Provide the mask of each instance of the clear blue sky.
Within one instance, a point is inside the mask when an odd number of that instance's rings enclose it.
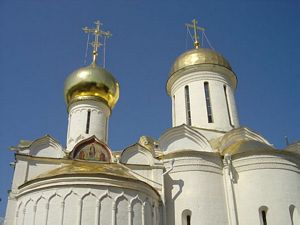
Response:
[[[107,69],[119,80],[121,88],[120,98],[110,120],[109,135],[109,145],[114,150],[120,150],[136,142],[141,135],[149,135],[157,139],[171,124],[171,102],[165,91],[165,86],[170,68],[177,56],[186,50],[186,32],[184,24],[195,18],[199,20],[199,25],[206,27],[206,33],[214,48],[225,56],[230,62],[238,78],[236,97],[241,124],[261,134],[278,148],[284,148],[284,135],[292,142],[300,139],[299,105],[300,87],[300,4],[299,0],[212,0],[208,1],[196,0],[186,1],[182,0],[146,1],[140,0],[108,1],[96,0],[92,1],[70,0],[0,0],[0,56],[1,86],[0,91],[1,111],[0,142],[1,148],[0,167],[0,216],[4,215],[7,198],[7,191],[10,187],[13,169],[8,165],[14,158],[12,152],[8,151],[9,146],[16,145],[20,139],[34,140],[48,133],[65,146],[67,123],[67,113],[63,95],[64,80],[70,73],[83,65],[86,37],[80,29],[85,26],[90,26],[97,18],[104,23],[104,28],[114,33],[107,46]]]

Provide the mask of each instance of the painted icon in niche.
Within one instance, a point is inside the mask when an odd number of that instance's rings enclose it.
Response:
[[[75,158],[77,159],[86,160],[106,161],[107,161],[108,157],[107,156],[107,152],[102,146],[98,144],[92,143],[93,144],[89,144],[83,147],[77,154]]]

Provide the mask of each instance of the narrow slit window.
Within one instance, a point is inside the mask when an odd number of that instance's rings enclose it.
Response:
[[[175,95],[173,95],[173,124],[175,127],[176,123],[176,119],[175,106]]]
[[[185,98],[186,114],[186,123],[187,125],[191,125],[191,116],[190,101],[189,90],[189,86],[185,86]]]
[[[234,125],[233,125],[231,116],[229,107],[229,103],[228,98],[226,85],[224,85],[224,91],[226,103],[227,110],[229,122],[231,127],[234,127]]]
[[[267,225],[267,216],[266,218],[267,213],[266,210],[262,210],[261,213],[261,215],[262,225]]]
[[[190,210],[186,209],[182,212],[182,225],[191,225],[191,218],[192,212]]]
[[[90,124],[91,111],[89,110],[87,111],[87,115],[86,130],[86,134],[89,134]]]
[[[291,221],[291,225],[294,225],[294,216],[295,206],[293,205],[292,204],[289,208]]]
[[[208,82],[204,82],[205,100],[206,99],[207,114],[208,118],[208,123],[213,123],[213,119],[212,110],[211,101],[210,97],[209,84]]]
[[[187,225],[191,225],[191,216],[189,215],[186,216]]]

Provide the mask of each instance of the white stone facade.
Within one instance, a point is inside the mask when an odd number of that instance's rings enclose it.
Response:
[[[185,125],[168,130],[157,143],[151,146],[139,143],[127,148],[120,154],[114,154],[114,158],[120,162],[106,164],[94,162],[73,161],[73,159],[48,157],[44,155],[40,157],[27,154],[31,152],[41,156],[41,150],[33,149],[40,146],[34,142],[29,145],[16,148],[18,152],[12,190],[10,194],[6,217],[6,225],[53,224],[82,224],[128,225],[137,224],[166,225],[170,224],[179,225],[213,224],[228,225],[250,225],[255,224],[264,225],[261,212],[265,210],[267,224],[278,225],[299,225],[300,193],[300,157],[298,144],[290,146],[285,150],[275,150],[264,138],[245,128],[234,129],[216,140],[208,141],[200,133]],[[76,167],[75,162],[84,163],[83,169],[91,163],[96,165],[100,170],[86,173],[62,173],[55,175],[52,171],[61,170],[67,165]],[[52,152],[61,151],[60,155],[67,154],[57,145],[52,144]],[[101,172],[104,165],[110,165],[110,174]],[[37,141],[46,143],[53,139],[47,136]],[[118,169],[121,165],[121,171],[128,172],[128,177],[119,174]],[[172,141],[181,147],[177,149],[172,147]]]

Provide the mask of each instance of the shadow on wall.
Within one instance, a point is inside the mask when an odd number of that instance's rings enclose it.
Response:
[[[167,223],[170,224],[175,224],[175,210],[174,203],[175,201],[183,191],[184,181],[181,179],[176,180],[172,180],[172,179],[169,174],[166,174],[165,177],[165,191],[166,205],[167,219]]]

